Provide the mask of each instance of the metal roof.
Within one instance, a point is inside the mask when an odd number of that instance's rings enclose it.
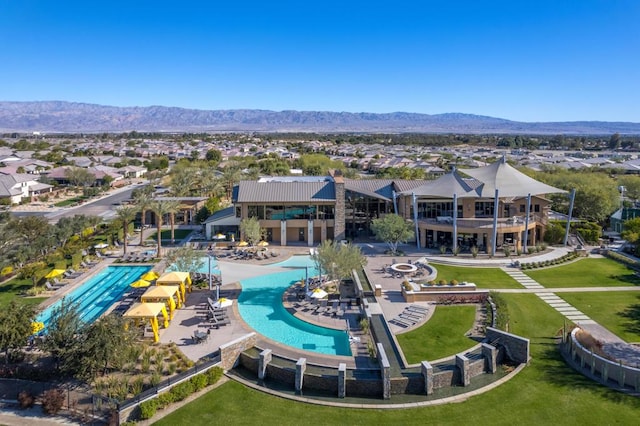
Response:
[[[336,199],[334,182],[330,181],[296,182],[269,182],[241,181],[238,186],[237,202],[244,203],[250,202],[263,203],[302,203],[325,202],[335,202]]]

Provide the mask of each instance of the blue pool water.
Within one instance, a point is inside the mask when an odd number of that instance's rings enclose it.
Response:
[[[149,266],[109,266],[100,271],[70,293],[64,298],[67,303],[72,303],[78,306],[78,311],[80,315],[80,320],[86,323],[91,323],[101,316],[106,310],[122,296],[129,286],[129,285],[137,280],[145,273],[152,268]],[[61,301],[58,301],[39,314],[36,320],[44,323],[46,329],[49,323],[51,315],[54,309],[61,305]]]
[[[285,310],[282,304],[282,295],[288,287],[301,279],[305,278],[305,265],[310,276],[318,275],[313,263],[308,256],[295,256],[287,260],[270,266],[291,267],[291,271],[268,274],[258,277],[241,280],[242,290],[239,299],[239,311],[245,321],[254,329],[261,334],[271,339],[299,349],[333,355],[342,355],[351,356],[351,352],[347,332],[321,327],[300,320]]]

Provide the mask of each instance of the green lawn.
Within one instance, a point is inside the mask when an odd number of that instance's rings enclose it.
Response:
[[[624,340],[630,343],[640,342],[640,294],[636,292],[591,292],[589,293],[558,293],[556,294],[569,303]]]
[[[475,306],[437,306],[433,315],[427,323],[415,330],[405,333],[396,336],[407,360],[411,364],[415,364],[425,360],[435,360],[464,351],[478,343],[464,335],[473,327],[476,310]]]
[[[32,287],[32,283],[30,279],[22,280],[15,278],[14,279],[4,284],[0,285],[0,308],[1,308],[9,304],[12,300],[16,299],[20,302],[32,305],[36,305],[47,299],[44,297],[22,297],[21,294],[22,294]]]
[[[640,285],[640,277],[636,276],[633,271],[621,264],[613,260],[605,258],[586,258],[571,263],[555,267],[547,268],[540,270],[528,270],[524,272],[545,287],[553,288],[568,287],[623,286]]]
[[[473,397],[463,403],[408,409],[378,410],[351,409],[319,406],[289,401],[253,390],[231,381],[210,392],[166,417],[156,424],[170,426],[187,424],[191,426],[218,424],[296,425],[310,423],[316,425],[350,424],[359,425],[387,424],[420,425],[427,423],[442,425],[475,424],[510,425],[514,424],[525,425],[636,424],[640,410],[640,399],[610,390],[587,379],[567,366],[561,358],[554,342],[554,337],[563,324],[563,317],[533,294],[503,294],[509,306],[511,320],[510,331],[530,338],[532,360],[524,370],[510,381],[484,394]]]
[[[504,288],[512,288],[517,289],[522,287],[519,283],[509,276],[499,268],[485,268],[463,267],[444,265],[434,263],[432,264],[438,271],[436,280],[444,279],[448,282],[454,279],[460,282],[464,281],[476,283],[477,287],[486,289],[493,288],[499,289]]]

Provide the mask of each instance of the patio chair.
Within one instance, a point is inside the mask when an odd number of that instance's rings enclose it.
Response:
[[[47,290],[51,291],[55,291],[62,287],[63,286],[56,286],[52,285],[49,281],[46,281],[44,285]]]

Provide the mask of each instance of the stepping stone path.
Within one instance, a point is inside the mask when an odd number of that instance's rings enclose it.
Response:
[[[502,269],[506,274],[510,276],[527,289],[536,290],[534,294],[541,298],[545,302],[568,319],[579,325],[583,325],[596,324],[596,322],[552,292],[551,292],[540,284],[519,270],[515,270],[511,268],[503,267]]]

